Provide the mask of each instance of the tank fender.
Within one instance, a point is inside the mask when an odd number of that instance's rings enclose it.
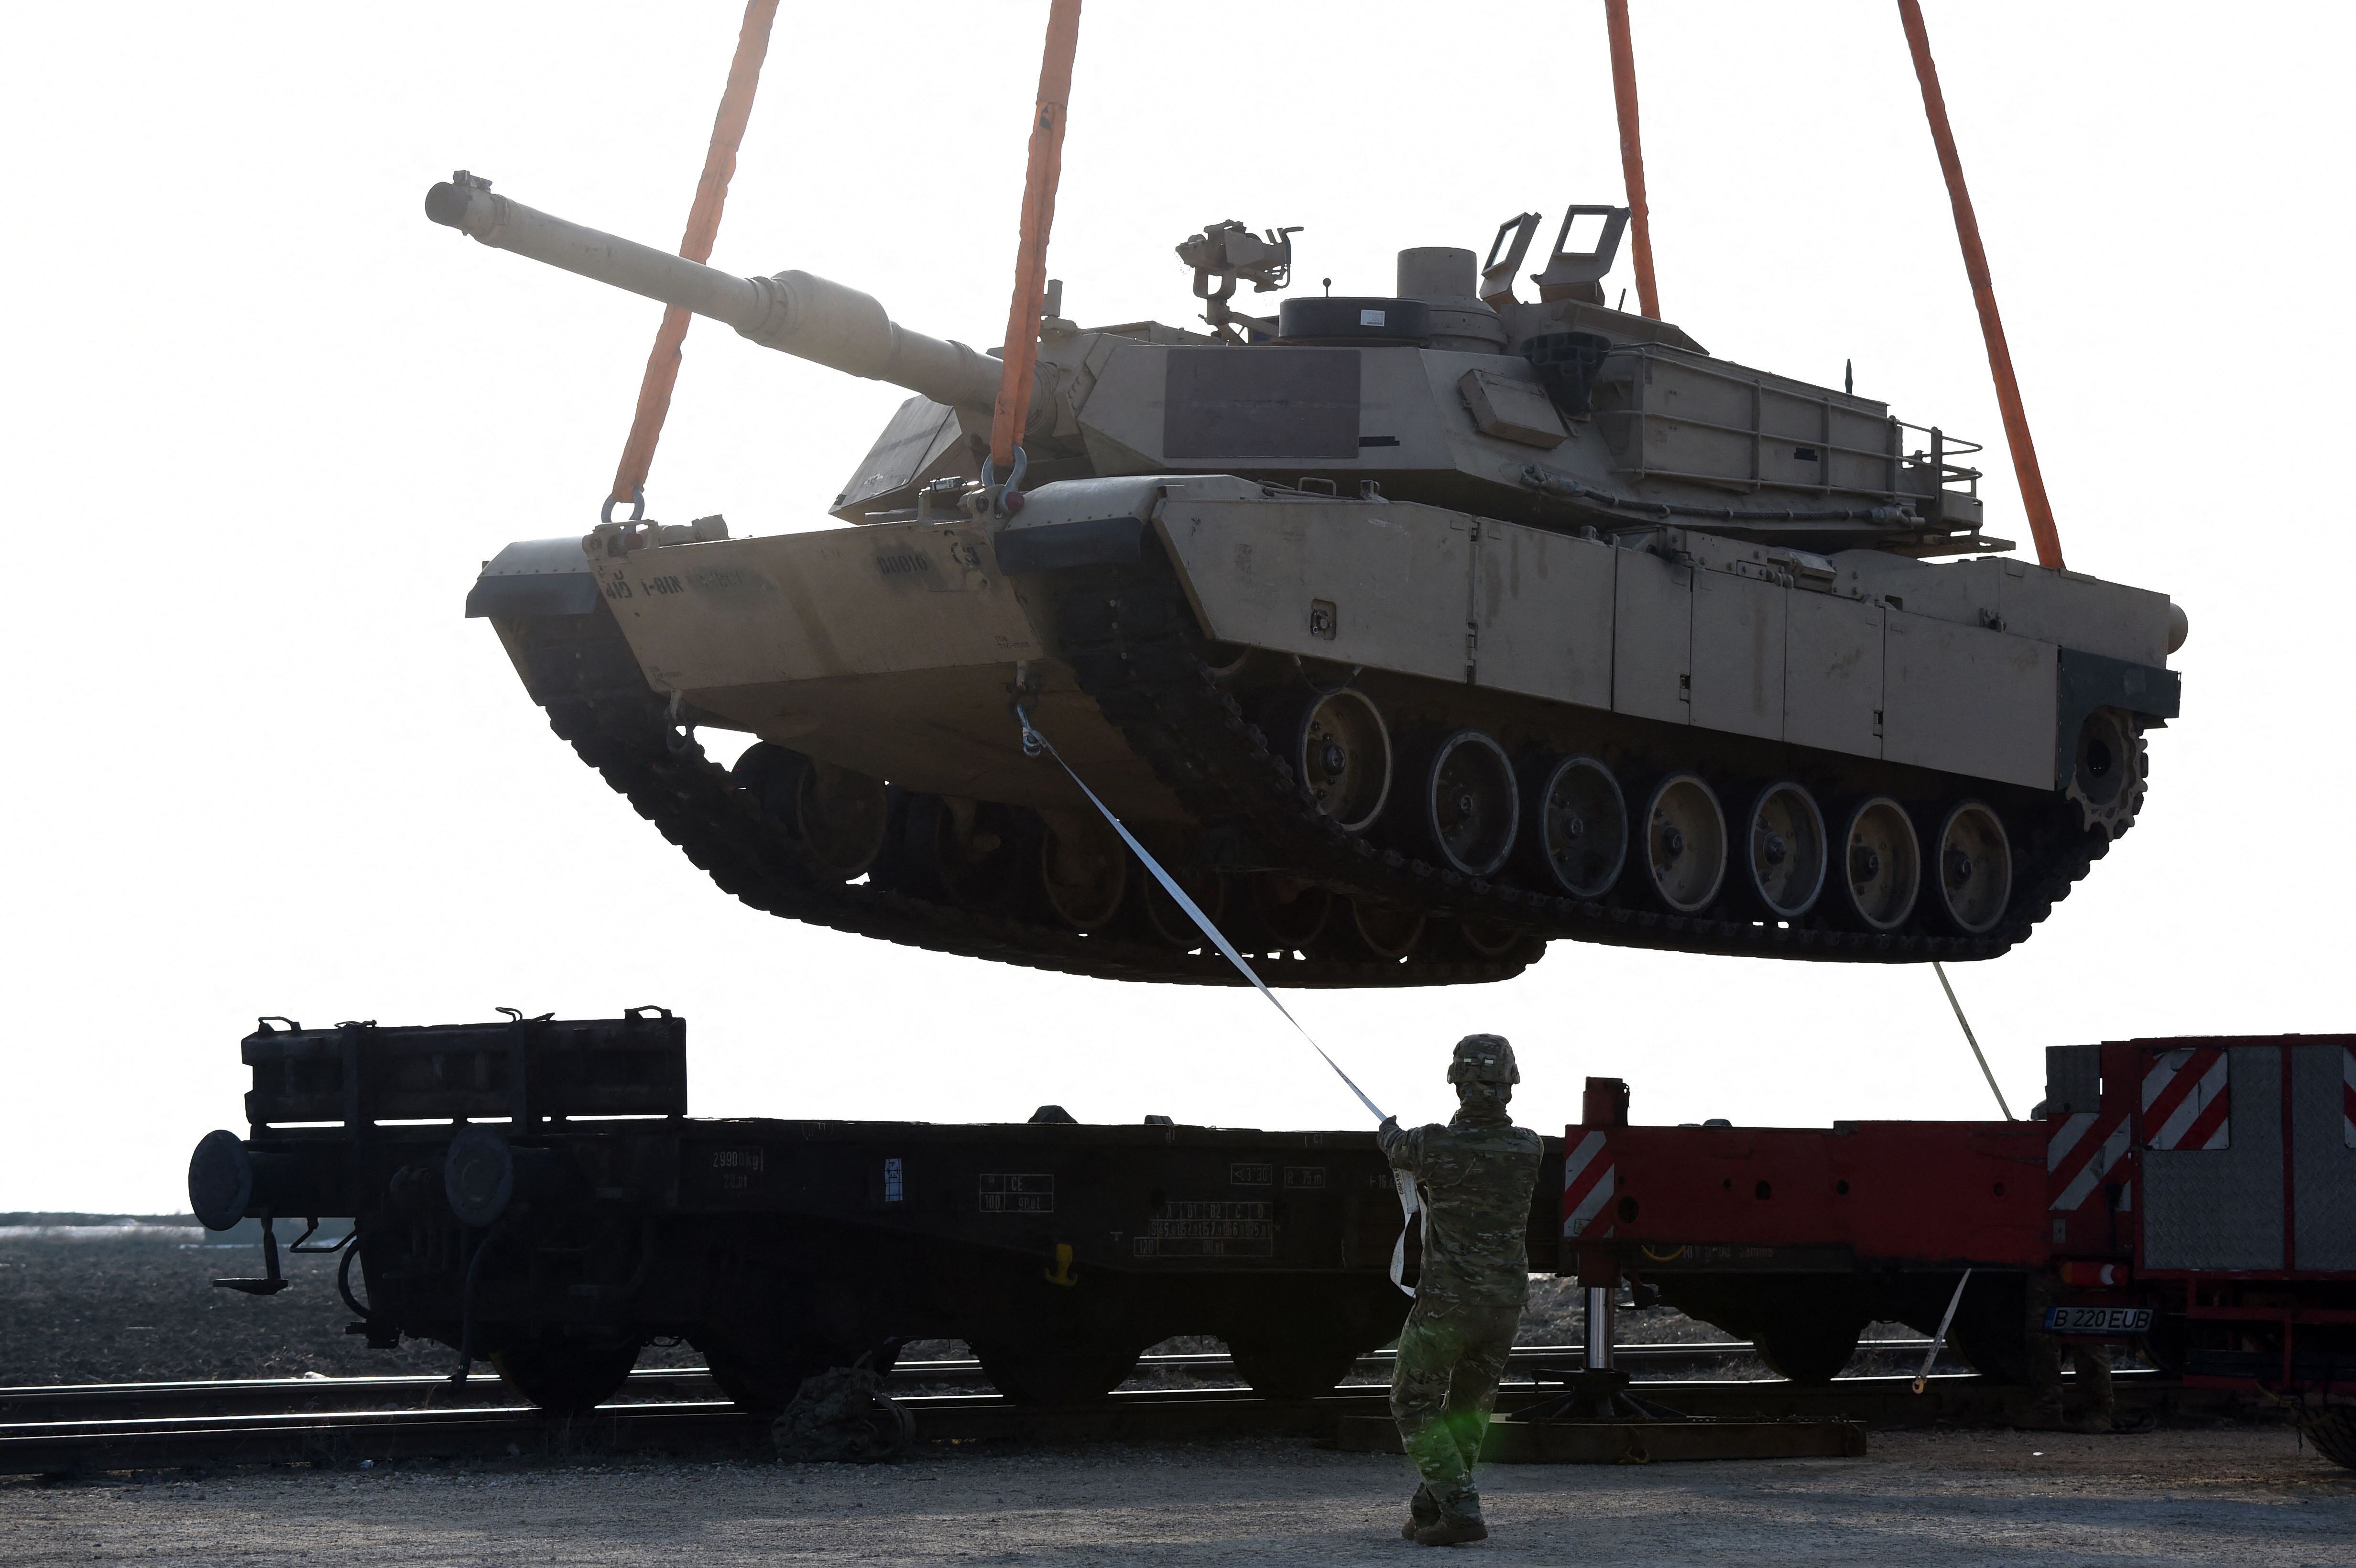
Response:
[[[600,592],[584,551],[582,535],[510,543],[485,564],[466,602],[467,618],[587,614],[596,607]]]

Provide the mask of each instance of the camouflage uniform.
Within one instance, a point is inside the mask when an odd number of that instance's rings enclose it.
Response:
[[[2099,1341],[2064,1338],[2046,1332],[2043,1326],[2046,1308],[2062,1304],[2062,1290],[2051,1273],[2040,1271],[2030,1275],[2026,1292],[2025,1331],[2029,1380],[2035,1395],[2021,1424],[2031,1430],[2072,1429],[2097,1434],[2112,1431],[2115,1412],[2110,1346]],[[2073,1421],[2065,1417],[2061,1362],[2066,1348],[2085,1406]]]
[[[1461,1109],[1449,1124],[1406,1130],[1387,1120],[1376,1136],[1395,1169],[1414,1178],[1423,1211],[1423,1250],[1417,1299],[1399,1338],[1391,1403],[1404,1448],[1421,1477],[1406,1534],[1444,1524],[1483,1528],[1472,1471],[1528,1289],[1527,1224],[1543,1148],[1537,1134],[1512,1125],[1506,1102],[1518,1075],[1505,1040],[1478,1034],[1460,1042],[1450,1077],[1460,1085]]]

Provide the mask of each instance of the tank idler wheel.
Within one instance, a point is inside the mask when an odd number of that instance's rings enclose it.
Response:
[[[1849,911],[1872,932],[1890,932],[1903,923],[1914,908],[1921,883],[1919,843],[1910,817],[1901,804],[1884,795],[1865,800],[1849,814],[1842,840],[1843,881]]]
[[[1362,833],[1379,817],[1391,788],[1392,752],[1388,731],[1374,703],[1361,692],[1346,688],[1319,694],[1305,709],[1298,727],[1290,758],[1296,775],[1321,811],[1348,833]]]
[[[1208,941],[1193,920],[1153,876],[1141,867],[1131,878],[1142,907],[1144,926],[1159,942],[1182,952],[1205,947]],[[1212,869],[1181,863],[1176,858],[1160,853],[1160,846],[1152,846],[1158,857],[1198,908],[1224,931],[1229,884],[1228,878]]]
[[[1697,773],[1678,772],[1663,780],[1651,794],[1645,812],[1644,871],[1653,894],[1673,912],[1696,914],[1714,901],[1722,884],[1726,860],[1727,834],[1724,817],[1715,793]]]
[[[1521,836],[1526,859],[1537,864],[1566,895],[1581,900],[1601,899],[1618,880],[1626,861],[1630,838],[1627,806],[1617,779],[1602,763],[1588,755],[1551,760],[1532,772],[1528,797],[1529,832]]]
[[[1809,791],[1798,784],[1787,781],[1769,784],[1752,803],[1743,848],[1750,891],[1770,917],[1786,921],[1800,918],[1814,905],[1823,891],[1827,866],[1826,832],[1822,814]]]
[[[1099,818],[1075,816],[1049,817],[1040,837],[1038,869],[1041,887],[1047,905],[1065,924],[1081,933],[1103,930],[1117,919],[1126,898],[1130,859],[1125,845]]]
[[[2115,838],[2125,833],[2139,809],[2145,784],[2144,742],[2130,716],[2116,709],[2096,708],[2083,721],[2076,742],[2072,773],[2062,794],[2079,808],[2083,827],[2100,830]]]
[[[1991,808],[1978,801],[1965,801],[1949,812],[1938,834],[1934,861],[1936,875],[1933,884],[1944,913],[1955,929],[1967,935],[1985,935],[2001,921],[2010,900],[2012,870],[2008,840],[2000,820]]]
[[[540,1333],[492,1351],[489,1360],[503,1382],[539,1410],[552,1415],[573,1415],[590,1412],[623,1387],[635,1365],[640,1344],[635,1336],[612,1339],[575,1339],[556,1333]]]
[[[921,886],[961,908],[979,911],[1000,908],[1011,899],[1024,867],[1023,839],[1037,829],[1016,808],[998,803],[921,795],[911,797],[905,822],[909,870]]]
[[[1440,741],[1421,775],[1420,827],[1444,862],[1467,877],[1488,877],[1505,863],[1513,848],[1519,823],[1519,799],[1512,765],[1499,741],[1480,730],[1462,728]]]
[[[1348,945],[1355,955],[1388,961],[1403,960],[1422,942],[1428,924],[1427,912],[1406,904],[1361,895],[1347,898],[1347,919],[1334,923],[1344,927]]]
[[[1279,872],[1263,871],[1252,876],[1250,888],[1251,941],[1264,947],[1290,951],[1308,948],[1325,931],[1335,901],[1327,889]]]

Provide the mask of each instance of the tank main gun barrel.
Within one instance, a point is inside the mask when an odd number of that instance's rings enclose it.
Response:
[[[896,325],[873,296],[798,270],[750,280],[547,214],[491,192],[484,183],[452,181],[434,184],[425,198],[425,213],[434,222],[462,230],[479,241],[724,323],[757,344],[860,377],[890,382],[942,404],[990,413],[1002,378],[1002,363],[963,344],[927,336]]]

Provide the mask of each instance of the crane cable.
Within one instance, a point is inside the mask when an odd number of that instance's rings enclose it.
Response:
[[[709,261],[741,142],[747,124],[779,0],[749,0],[679,254],[700,264]],[[681,347],[691,315],[684,307],[668,304],[647,364],[630,430],[605,508],[607,520],[617,503],[634,506],[633,521],[644,514],[644,485],[667,415],[681,359]]]
[[[1024,707],[1015,706],[1024,754],[1035,757],[1043,753],[1054,760],[1162,887],[1215,947],[1287,1020],[1379,1124],[1390,1119],[1323,1048],[1275,995],[1216,924],[1095,793],[1033,723]],[[1421,1207],[1412,1177],[1394,1169],[1394,1179],[1404,1212],[1402,1231],[1395,1244],[1390,1271],[1392,1282],[1411,1297],[1417,1291],[1404,1283],[1406,1225],[1416,1221]]]
[[[1641,314],[1649,319],[1660,319],[1649,230],[1649,217],[1639,128],[1638,102],[1627,0],[1604,0],[1624,180],[1629,205],[1633,265]]]
[[[995,485],[1002,475],[1008,490],[1013,490],[1023,458],[1020,444],[1027,421],[1035,368],[1045,276],[1045,257],[1060,174],[1061,155],[1082,0],[1052,0],[1032,128],[1020,219],[1014,283],[1002,352],[1005,365],[993,411],[986,485]]]
[[[1993,290],[1990,272],[1951,128],[1919,0],[1897,0],[1942,170],[1948,188],[1957,233],[1980,322],[2009,450],[2040,565],[2059,571],[2065,564]]]

